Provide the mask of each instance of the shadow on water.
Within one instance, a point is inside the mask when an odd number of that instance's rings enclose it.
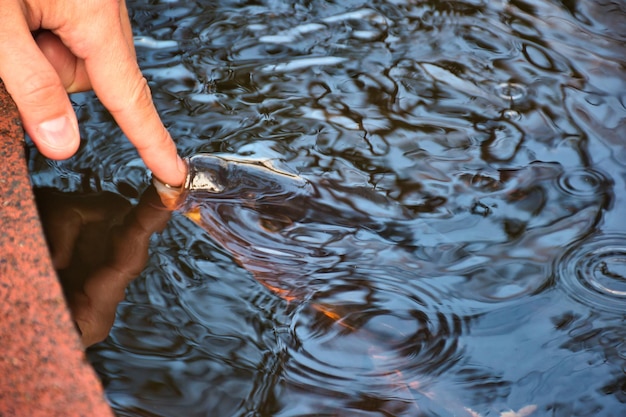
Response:
[[[192,188],[164,231],[152,237],[148,266],[127,290],[109,338],[88,353],[104,383],[109,400],[119,416],[572,416],[622,416],[626,409],[626,224],[622,214],[626,208],[626,109],[624,4],[606,1],[540,1],[364,2],[355,0],[341,3],[314,1],[129,2],[140,63],[152,87],[155,101],[183,155],[210,153],[191,160],[200,173],[214,172],[215,193]],[[33,151],[31,165],[33,184],[73,192],[110,191],[135,203],[151,181],[143,164],[98,102],[88,94],[73,97],[84,139],[79,155],[67,161],[50,163]],[[240,161],[271,161],[271,166],[246,163]]]

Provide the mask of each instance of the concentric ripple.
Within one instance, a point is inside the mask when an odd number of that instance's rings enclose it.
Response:
[[[496,94],[501,98],[511,102],[517,102],[521,100],[527,96],[528,92],[527,87],[522,84],[510,82],[506,82],[497,85],[495,89]]]
[[[579,168],[579,169],[571,170],[563,173],[559,178],[558,183],[559,188],[566,193],[572,196],[579,197],[592,197],[597,196],[603,193],[605,187],[609,185],[609,182],[604,175],[596,170]]]
[[[596,236],[572,248],[560,259],[557,270],[558,276],[568,294],[575,299],[589,306],[607,310],[623,311],[626,307],[626,234],[614,234],[612,235]]]
[[[294,318],[289,338],[284,339],[290,359],[285,365],[284,391],[302,398],[297,401],[300,408],[323,412],[330,397],[334,408],[338,402],[345,402],[343,409],[349,409],[349,404],[355,397],[366,395],[376,402],[386,403],[395,410],[396,415],[412,415],[411,410],[417,410],[420,398],[439,395],[431,390],[429,375],[434,375],[456,364],[464,354],[458,338],[467,332],[467,318],[439,310],[442,294],[433,293],[427,286],[407,291],[408,282],[391,280],[385,268],[372,268],[367,271],[369,282],[352,277],[346,280],[339,280],[300,309]]]

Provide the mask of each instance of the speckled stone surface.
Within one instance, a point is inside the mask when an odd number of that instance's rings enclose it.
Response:
[[[0,417],[114,416],[105,399],[101,385],[94,371],[87,362],[64,300],[62,290],[52,266],[34,202],[24,155],[23,135],[16,108],[0,80],[0,346]]]

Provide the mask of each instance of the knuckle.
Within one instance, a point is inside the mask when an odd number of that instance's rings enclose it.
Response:
[[[136,107],[141,109],[148,108],[152,107],[152,96],[147,79],[141,75],[131,86],[130,93],[130,102]]]
[[[130,111],[144,111],[150,109],[152,105],[152,95],[147,81],[144,76],[139,77],[133,82],[129,84],[125,94],[125,99],[121,100],[117,103],[112,103],[109,107],[109,111],[112,113],[124,113]]]
[[[161,134],[156,135],[149,143],[149,147],[156,149],[165,149],[170,146],[171,142],[171,139],[168,133],[164,128],[160,133]]]
[[[20,83],[19,90],[17,97],[21,104],[30,107],[47,107],[48,103],[52,102],[50,98],[58,96],[60,91],[65,91],[56,73],[41,72],[34,75],[25,77]]]
[[[85,318],[75,321],[79,329],[83,343],[86,347],[102,341],[106,339],[113,324],[113,319],[110,323],[93,317]]]
[[[91,341],[90,345],[93,344],[98,343],[105,340],[109,334],[109,330],[101,326],[98,326],[97,328],[93,330],[93,332],[90,336]]]

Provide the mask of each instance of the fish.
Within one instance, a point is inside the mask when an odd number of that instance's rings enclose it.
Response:
[[[240,159],[204,153],[200,153],[184,159],[188,167],[188,172],[185,183],[179,187],[173,187],[154,178],[153,183],[165,206],[171,210],[181,209],[191,192],[198,194],[195,200],[218,199],[222,201],[251,201],[259,198],[259,202],[283,205],[294,197],[310,190],[310,182],[300,176],[275,168],[269,160],[256,159]]]
[[[232,254],[235,260],[265,286],[286,299],[307,298],[314,290],[310,283],[324,268],[332,269],[341,257],[343,263],[360,264],[360,253],[377,253],[381,242],[359,238],[359,246],[334,244],[364,231],[386,241],[389,247],[414,240],[412,229],[405,224],[415,216],[373,188],[348,186],[329,179],[310,180],[300,175],[278,168],[268,160],[243,159],[229,156],[202,153],[186,158],[189,173],[182,187],[172,187],[154,179],[154,185],[167,209],[179,211],[208,232],[210,236]]]

